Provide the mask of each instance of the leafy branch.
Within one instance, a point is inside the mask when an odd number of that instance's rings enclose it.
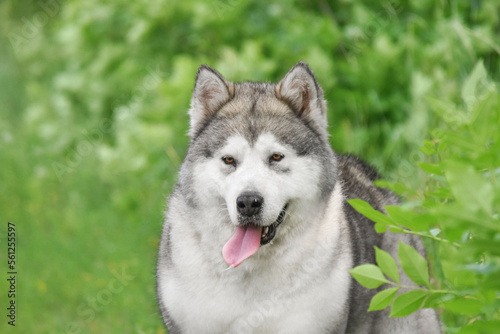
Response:
[[[422,195],[418,203],[412,206],[385,206],[385,212],[377,211],[367,203],[358,199],[348,200],[352,207],[373,221],[377,232],[412,234],[428,239],[427,246],[431,263],[411,246],[400,242],[398,246],[399,267],[392,255],[375,247],[376,264],[364,264],[352,269],[350,274],[362,285],[371,289],[386,288],[375,294],[371,301],[368,312],[391,307],[390,317],[404,317],[422,308],[441,308],[444,320],[453,319],[453,323],[462,325],[449,331],[455,333],[497,333],[500,326],[500,234],[499,212],[500,208],[500,128],[500,96],[495,84],[488,79],[484,66],[480,61],[462,85],[462,104],[452,105],[433,98],[427,98],[428,105],[443,122],[429,132],[433,138],[424,142],[420,150],[429,157],[430,162],[421,162],[417,164],[427,176],[423,191],[413,191]],[[402,284],[401,272],[415,285]],[[433,279],[431,284],[429,268],[432,268]],[[391,188],[403,188],[400,184]]]

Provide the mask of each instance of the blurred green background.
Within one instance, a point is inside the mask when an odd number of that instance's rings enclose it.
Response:
[[[328,101],[331,142],[337,152],[354,152],[376,166],[387,179],[411,185],[421,180],[414,163],[424,158],[418,149],[429,127],[437,122],[426,100],[430,96],[450,105],[460,103],[460,85],[478,60],[482,60],[491,78],[498,81],[500,69],[500,4],[497,0],[481,1],[426,0],[257,1],[235,0],[193,1],[55,0],[25,1],[3,0],[0,4],[0,176],[0,278],[6,276],[7,221],[17,224],[17,327],[7,326],[6,311],[1,312],[0,332],[39,333],[165,333],[155,301],[155,262],[166,198],[175,184],[177,171],[187,146],[188,108],[197,66],[209,63],[229,80],[278,81],[297,61],[306,60],[315,73]],[[1,310],[7,308],[7,281],[3,278],[0,282]]]

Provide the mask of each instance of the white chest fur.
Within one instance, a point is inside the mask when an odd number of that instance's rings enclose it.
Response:
[[[312,224],[307,228],[293,233],[283,228],[282,233],[287,233],[280,244],[264,246],[258,253],[238,267],[225,271],[219,248],[205,248],[205,253],[199,255],[200,247],[186,230],[189,224],[172,228],[173,252],[175,256],[172,268],[159,271],[160,296],[174,322],[186,333],[327,333],[334,326],[341,330],[345,325],[350,277],[348,271],[351,265],[349,250],[342,241],[343,223],[340,207],[340,192],[336,189],[325,212],[320,221]],[[216,258],[219,260],[207,263],[206,256]],[[268,246],[279,248],[272,251],[263,249]],[[180,216],[175,221],[179,222]]]

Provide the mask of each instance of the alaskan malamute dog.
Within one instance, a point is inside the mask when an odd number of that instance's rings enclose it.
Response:
[[[209,66],[202,65],[198,70],[190,110],[190,146],[181,168],[177,187],[169,200],[160,246],[157,273],[158,298],[162,315],[170,333],[378,333],[382,334],[439,333],[439,321],[434,310],[424,309],[404,318],[388,318],[388,311],[367,312],[370,299],[376,291],[364,288],[351,278],[348,270],[363,263],[375,263],[374,245],[396,255],[398,239],[423,251],[421,241],[413,236],[389,233],[377,234],[371,221],[355,211],[345,200],[359,197],[384,213],[384,205],[397,204],[398,198],[387,190],[375,187],[372,183],[377,177],[376,171],[355,157],[339,155],[333,152],[328,140],[326,103],[321,89],[307,64],[300,62],[293,67],[279,83],[229,82]],[[412,284],[409,280],[401,272],[403,284]]]

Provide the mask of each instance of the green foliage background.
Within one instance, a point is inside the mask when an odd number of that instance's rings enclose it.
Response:
[[[418,189],[426,177],[416,166],[427,159],[418,147],[443,120],[433,111],[438,100],[444,107],[462,104],[462,84],[479,60],[483,62],[489,78],[498,81],[500,70],[500,5],[496,0],[472,1],[397,1],[256,1],[236,0],[192,1],[54,0],[26,1],[3,0],[0,4],[0,214],[0,268],[5,272],[7,221],[13,221],[17,227],[18,319],[15,330],[1,320],[0,332],[39,333],[164,333],[155,302],[154,266],[166,197],[175,184],[177,171],[187,145],[187,111],[197,66],[206,62],[230,80],[278,80],[297,62],[304,59],[314,71],[328,101],[332,146],[339,152],[354,152],[379,168],[386,178],[401,185],[400,189]],[[452,329],[463,325],[465,319],[445,315],[445,324]],[[6,302],[7,283],[3,278],[0,282],[1,308]],[[411,201],[416,195],[406,191],[405,197]]]

